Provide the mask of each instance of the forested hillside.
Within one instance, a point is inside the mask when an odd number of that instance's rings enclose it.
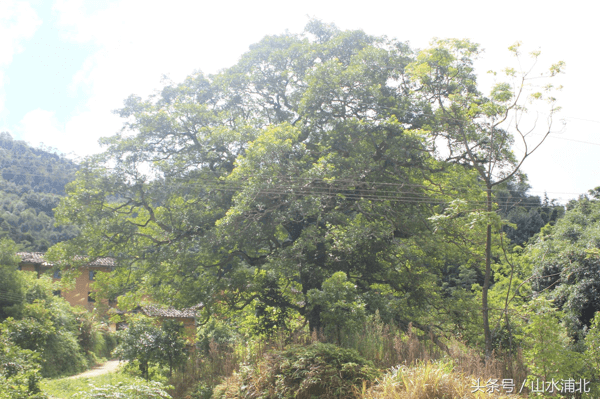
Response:
[[[0,235],[11,239],[21,246],[22,250],[29,251],[45,251],[53,244],[74,237],[78,231],[72,226],[54,226],[54,215],[53,210],[58,204],[60,199],[65,193],[65,185],[73,179],[77,168],[74,162],[47,151],[33,148],[22,141],[14,140],[9,133],[4,132],[0,134],[0,166],[1,170],[0,189]]]

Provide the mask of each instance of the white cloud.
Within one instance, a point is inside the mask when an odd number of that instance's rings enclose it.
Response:
[[[84,62],[83,66],[74,76],[69,88],[71,92],[83,91],[88,97],[75,116],[65,124],[65,132],[72,140],[63,142],[70,147],[58,147],[62,152],[69,152],[73,147],[77,154],[89,153],[89,148],[98,148],[96,144],[99,137],[114,135],[123,123],[110,112],[123,106],[123,102],[129,95],[134,94],[146,97],[162,86],[161,77],[166,74],[175,82],[180,81],[197,69],[212,73],[234,64],[247,47],[263,37],[268,14],[252,24],[245,20],[246,11],[250,12],[251,6],[240,4],[236,13],[226,13],[227,19],[214,18],[220,14],[224,17],[228,7],[203,4],[199,2],[173,2],[166,6],[162,2],[123,0],[104,3],[104,8],[89,10],[90,3],[79,0],[56,0],[53,7],[58,16],[62,35],[68,40],[97,46],[97,51]],[[295,28],[282,20],[273,33],[283,32],[286,27]],[[298,17],[297,32],[307,19],[302,13]],[[76,131],[86,131],[75,140]]]
[[[37,147],[41,142],[45,145],[54,147],[58,138],[62,136],[62,132],[59,126],[56,118],[54,112],[40,109],[35,109],[35,110],[28,112],[21,121],[19,128],[20,138],[30,143],[32,146]]]
[[[13,55],[22,50],[21,42],[26,39],[32,36],[37,28],[41,23],[34,9],[26,1],[2,0],[0,4],[0,66],[9,64],[12,60]]]
[[[543,3],[506,0],[501,7],[489,8],[474,0],[418,2],[390,2],[386,0],[372,0],[367,7],[352,7],[338,1],[307,0],[293,5],[285,5],[271,0],[216,2],[177,0],[167,3],[154,0],[107,0],[100,2],[77,0],[55,0],[54,9],[59,17],[61,33],[69,40],[94,45],[97,49],[72,80],[70,90],[84,91],[88,98],[75,116],[63,125],[60,150],[67,152],[73,150],[79,155],[97,148],[97,138],[114,134],[122,124],[111,110],[121,107],[124,99],[132,93],[144,97],[161,87],[161,75],[168,74],[175,83],[196,69],[211,73],[234,64],[247,49],[266,35],[301,31],[310,15],[335,24],[344,29],[362,29],[373,35],[385,35],[411,41],[412,46],[425,47],[433,36],[468,38],[480,43],[487,50],[478,66],[481,72],[505,67],[509,58],[505,48],[519,39],[532,48],[542,47],[544,59],[540,64],[564,59],[569,66],[565,92],[561,99],[565,115],[596,120],[593,94],[600,90],[600,83],[590,77],[590,66],[598,65],[598,55],[585,44],[584,38],[595,37],[595,13],[581,13],[580,7],[562,7],[554,0]],[[533,186],[541,189],[552,188],[563,170],[589,175],[599,168],[597,157],[589,158],[588,165],[582,167],[581,158],[560,149],[561,140],[549,141],[524,166],[531,173]],[[598,127],[590,124],[570,133],[580,136],[586,132],[596,137],[583,137],[585,141],[598,142]],[[554,176],[554,182],[542,180],[540,176]],[[565,161],[557,161],[559,152]]]
[[[48,147],[56,148],[62,153],[78,156],[84,156],[99,152],[100,148],[94,133],[100,131],[116,132],[119,128],[121,123],[117,116],[107,117],[89,111],[83,112],[72,118],[64,125],[59,124],[54,112],[41,109],[37,109],[27,113],[21,121],[17,131],[20,139],[27,141],[31,145],[37,148],[41,144]]]
[[[0,121],[4,124],[3,120],[6,112],[5,105],[5,95],[3,87],[4,81],[4,74],[1,68],[10,64],[15,54],[23,50],[22,46],[22,42],[26,39],[32,36],[41,22],[36,13],[28,3],[23,1],[7,0],[1,0],[0,3]],[[0,125],[0,130],[4,130],[6,127]]]

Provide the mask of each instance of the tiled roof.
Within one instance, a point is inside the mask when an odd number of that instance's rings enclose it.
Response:
[[[22,262],[32,263],[37,264],[42,264],[47,265],[43,257],[45,253],[37,252],[18,252],[16,255],[20,257]]]
[[[200,304],[189,308],[178,310],[172,307],[160,307],[156,305],[152,305],[144,306],[141,309],[146,316],[153,317],[180,318],[192,318],[196,317],[196,312],[201,309],[204,305]]]
[[[52,264],[45,261],[44,257],[44,253],[40,252],[20,252],[16,254],[21,257],[22,262],[29,263],[40,264],[46,266],[52,266]],[[89,266],[106,266],[110,267],[115,266],[115,262],[113,258],[105,257],[97,258],[87,264]],[[81,256],[79,256],[75,259],[80,260],[85,259]]]

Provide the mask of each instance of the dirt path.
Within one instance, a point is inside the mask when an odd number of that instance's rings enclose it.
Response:
[[[116,371],[120,365],[124,363],[117,360],[110,360],[103,364],[95,367],[87,371],[73,376],[67,377],[67,379],[72,379],[86,377],[92,377],[101,375]]]

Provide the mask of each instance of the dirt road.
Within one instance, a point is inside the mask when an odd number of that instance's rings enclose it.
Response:
[[[92,377],[101,375],[116,371],[120,365],[125,363],[117,360],[110,360],[103,364],[95,367],[85,372],[75,375],[66,378],[71,379],[85,377]]]

